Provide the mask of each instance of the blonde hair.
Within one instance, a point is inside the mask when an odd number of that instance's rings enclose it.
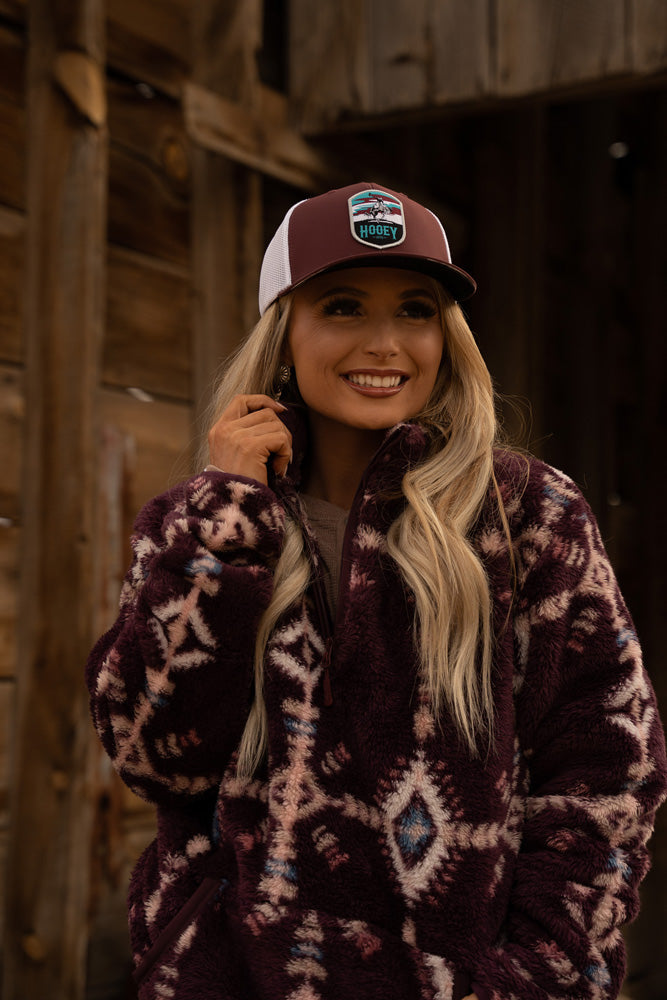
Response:
[[[388,530],[387,546],[415,600],[414,641],[420,657],[422,680],[436,718],[446,706],[461,737],[476,756],[481,735],[491,742],[493,711],[491,680],[492,653],[491,598],[486,572],[467,535],[480,512],[490,486],[495,484],[492,455],[497,433],[494,395],[490,375],[460,308],[434,280],[444,334],[443,362],[426,409],[414,418],[428,430],[430,444],[425,459],[405,473],[401,485],[408,504]],[[267,644],[278,619],[306,590],[311,572],[301,528],[288,518],[283,549],[276,568],[272,598],[259,623],[254,660],[255,698],[239,748],[238,775],[251,776],[264,756],[267,743],[267,719],[263,695],[264,661]],[[210,412],[210,425],[238,393],[273,393],[289,326],[290,294],[269,309],[226,366]],[[501,517],[505,517],[496,485]]]

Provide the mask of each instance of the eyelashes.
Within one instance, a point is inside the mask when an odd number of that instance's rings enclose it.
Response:
[[[332,316],[354,316],[360,314],[363,309],[363,303],[358,299],[347,296],[334,296],[322,303],[322,314],[327,317]],[[430,319],[437,315],[437,307],[427,299],[415,298],[402,303],[398,314],[411,319]]]
[[[350,297],[344,296],[335,296],[323,302],[322,309],[323,316],[333,316],[337,315],[346,316],[352,316],[360,309],[361,305],[360,301]]]

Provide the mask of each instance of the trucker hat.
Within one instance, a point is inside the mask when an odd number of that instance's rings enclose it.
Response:
[[[437,216],[419,203],[382,185],[362,182],[329,191],[297,203],[290,208],[266,250],[261,268],[259,288],[259,308],[261,316],[277,298],[318,274],[334,268],[385,265],[417,270],[435,277],[458,302],[468,298],[476,291],[476,282],[464,270],[453,264],[445,231]]]

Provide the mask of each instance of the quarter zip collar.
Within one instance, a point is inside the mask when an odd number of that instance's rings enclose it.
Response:
[[[400,485],[405,471],[416,464],[423,457],[428,441],[428,434],[422,426],[416,423],[406,422],[394,425],[386,431],[384,439],[364,472],[360,485],[372,487],[373,492],[400,494]],[[307,460],[309,444],[308,410],[303,404],[291,403],[279,416],[292,435],[292,459],[283,478],[271,475],[269,485],[281,496],[285,485],[299,491],[302,484],[304,469]],[[358,489],[357,501],[360,493]]]
[[[362,476],[349,515],[343,547],[336,621],[332,621],[325,593],[322,562],[318,546],[299,495],[303,466],[307,459],[308,433],[307,409],[302,405],[292,404],[280,417],[292,434],[293,456],[285,476],[270,478],[269,483],[303,530],[311,565],[310,587],[319,631],[325,642],[323,662],[323,701],[325,706],[331,706],[334,700],[331,676],[338,628],[343,616],[344,606],[348,596],[352,542],[362,516],[381,530],[386,531],[405,503],[401,488],[402,476],[423,457],[428,441],[426,431],[416,423],[400,423],[389,429]]]

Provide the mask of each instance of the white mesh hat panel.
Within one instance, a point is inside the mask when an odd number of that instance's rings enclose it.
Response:
[[[291,215],[300,202],[291,207],[268,246],[263,259],[260,275],[259,286],[259,311],[262,316],[270,304],[285,290],[291,286],[291,273],[289,255],[289,226]]]

